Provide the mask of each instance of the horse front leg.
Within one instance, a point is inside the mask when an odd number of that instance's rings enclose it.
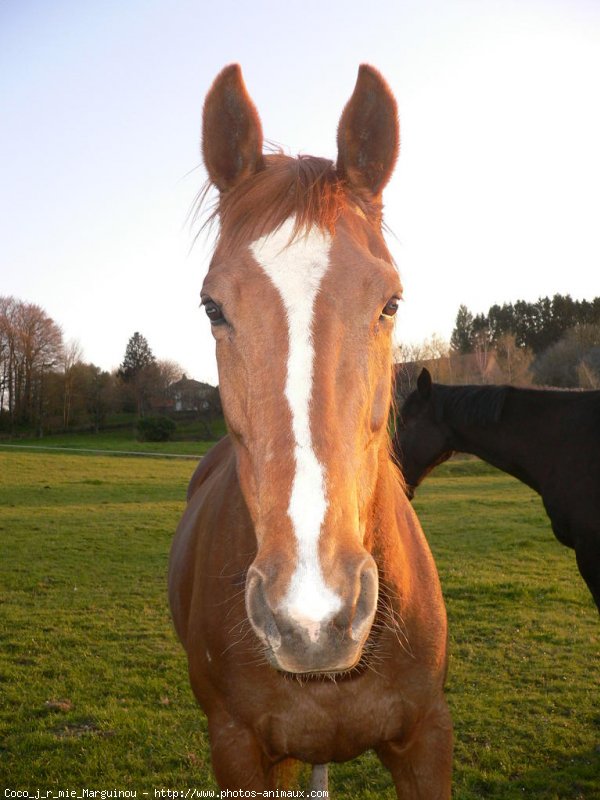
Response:
[[[451,786],[453,739],[452,722],[446,701],[442,698],[435,708],[419,724],[409,741],[387,742],[376,748],[376,752],[383,765],[387,767],[391,773],[399,800],[449,800],[451,796]]]
[[[208,723],[212,765],[215,778],[220,789],[261,790],[276,788],[275,768],[262,749],[258,740],[252,731],[235,720],[225,712],[211,714],[208,718]]]

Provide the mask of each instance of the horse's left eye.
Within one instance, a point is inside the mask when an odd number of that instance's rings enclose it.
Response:
[[[398,309],[400,300],[399,298],[394,296],[388,302],[385,306],[382,311],[382,316],[387,317],[393,317],[396,313]]]

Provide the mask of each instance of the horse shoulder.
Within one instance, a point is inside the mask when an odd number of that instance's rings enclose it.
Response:
[[[193,593],[197,580],[198,559],[207,547],[206,542],[213,530],[205,518],[226,501],[221,496],[232,481],[233,467],[233,452],[230,440],[226,437],[217,443],[201,461],[195,471],[189,485],[187,495],[187,505],[179,524],[172,543],[169,564],[169,599],[175,628],[180,639],[185,647]]]
[[[423,602],[429,606],[433,617],[442,621],[444,626],[446,617],[440,582],[437,570],[429,544],[420,522],[413,507],[406,497],[400,497],[397,512],[397,517],[402,533],[409,562],[411,566],[411,578],[410,583],[413,595],[417,603]]]
[[[189,502],[195,492],[207,479],[212,472],[223,463],[223,460],[230,454],[232,446],[229,436],[225,436],[215,444],[200,461],[197,466],[188,485],[186,499]]]

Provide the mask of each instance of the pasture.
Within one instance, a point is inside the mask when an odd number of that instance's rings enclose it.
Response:
[[[170,542],[184,503],[186,485],[194,466],[188,461],[0,450],[0,785],[15,789],[132,789],[154,796],[154,789],[216,789],[210,774],[205,721],[191,696],[184,653],[172,631],[166,599],[166,570]],[[600,625],[594,605],[576,569],[573,552],[556,543],[538,496],[515,480],[477,461],[453,461],[438,469],[419,490],[415,504],[438,565],[449,616],[451,654],[447,693],[455,725],[454,798],[458,800],[537,798],[548,800],[600,799]],[[356,761],[331,768],[332,798],[394,798],[388,774],[369,753]]]

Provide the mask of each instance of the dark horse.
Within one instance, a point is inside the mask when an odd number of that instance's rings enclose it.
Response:
[[[535,390],[508,386],[450,386],[433,383],[429,372],[424,368],[419,376],[416,389],[405,400],[400,411],[394,445],[397,457],[402,466],[409,496],[431,470],[457,452],[471,453],[519,479],[540,494],[557,539],[563,544],[575,549],[578,567],[600,611],[600,391],[584,391]]]
[[[392,458],[388,422],[392,391],[392,330],[402,287],[381,233],[381,193],[393,169],[400,141],[395,100],[382,78],[372,67],[361,66],[355,90],[339,121],[337,165],[322,158],[263,155],[261,125],[236,64],[219,74],[204,105],[203,152],[209,176],[219,191],[220,236],[201,294],[215,337],[222,403],[230,434],[203,459],[190,484],[187,506],[173,541],[168,590],[175,627],[187,653],[192,688],[207,716],[213,768],[221,789],[261,791],[274,788],[286,761],[306,762],[322,777],[328,761],[346,761],[372,748],[391,772],[399,798],[447,800],[451,793],[452,728],[443,690],[446,667],[446,616],[435,565]]]

